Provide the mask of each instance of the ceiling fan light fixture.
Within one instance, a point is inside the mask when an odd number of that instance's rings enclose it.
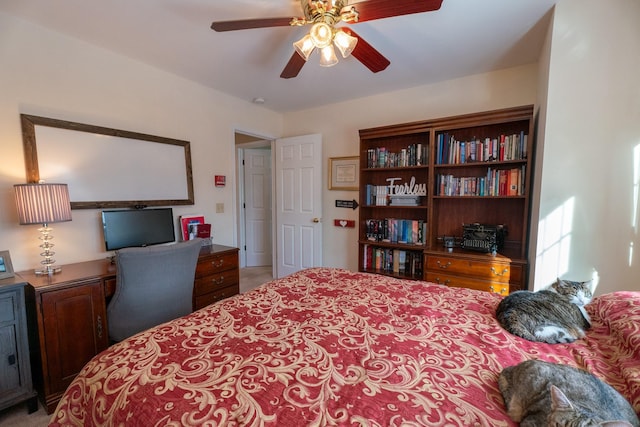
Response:
[[[293,44],[295,49],[301,57],[303,57],[306,62],[314,49],[315,46],[309,34],[307,34],[301,39],[294,43]]]
[[[333,39],[333,28],[328,24],[324,22],[316,22],[311,28],[309,35],[315,46],[321,49],[325,47],[330,45]]]
[[[357,43],[358,39],[354,37],[339,29],[336,33],[334,37],[334,43],[341,53],[343,58],[347,58],[351,54],[355,47]]]
[[[338,59],[335,53],[334,46],[330,44],[320,49],[320,60],[319,65],[325,67],[330,67],[338,63]]]

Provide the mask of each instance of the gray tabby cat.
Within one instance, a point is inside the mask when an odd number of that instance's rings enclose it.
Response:
[[[559,279],[546,289],[535,292],[527,291],[516,291],[504,298],[499,304],[496,311],[496,317],[499,322],[508,332],[531,341],[538,341],[552,344],[559,343],[569,343],[585,336],[585,330],[590,328],[590,319],[583,306],[591,301],[592,296],[591,287],[591,281],[581,282]]]
[[[505,368],[499,376],[498,385],[503,396],[509,417],[523,427],[540,427],[544,426],[555,427],[589,427],[593,426],[620,427],[640,427],[640,421],[628,401],[612,387],[586,371],[566,365],[550,363],[537,360],[529,360],[514,366]]]

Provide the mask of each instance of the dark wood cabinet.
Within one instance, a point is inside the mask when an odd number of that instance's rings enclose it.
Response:
[[[359,230],[359,270],[415,279],[424,279],[453,286],[462,286],[506,294],[516,289],[525,289],[528,264],[530,193],[535,145],[534,136],[533,105],[360,130],[360,207]],[[460,243],[463,237],[463,224],[499,225],[508,231],[503,243],[495,253],[482,253],[463,248]],[[446,248],[446,240],[452,243]]]
[[[20,280],[11,278],[0,280],[0,410],[4,409],[26,400],[28,401],[28,409],[30,413],[37,410],[36,394],[33,388],[30,364],[27,324],[26,318],[24,292],[25,283]]]
[[[97,353],[107,348],[109,344],[104,299],[103,286],[100,279],[73,287],[42,293],[40,298],[44,344],[46,361],[42,367],[47,369],[46,375],[48,379],[45,395],[50,396],[57,401],[60,396],[86,363]]]
[[[48,413],[52,412],[69,384],[90,359],[109,345],[104,287],[105,279],[113,276],[114,268],[106,259],[63,266],[62,273],[50,276],[37,276],[31,272],[18,273],[29,283],[27,287],[27,302],[30,309],[30,326],[32,350],[32,363],[36,387]]]
[[[50,276],[37,276],[31,271],[17,273],[26,284],[26,291],[34,382],[48,413],[53,412],[65,390],[86,363],[94,356],[109,346],[106,306],[116,287],[116,268],[108,259],[63,265],[61,273]],[[194,281],[193,306],[195,310],[219,300],[237,294],[239,290],[238,249],[220,245],[211,245],[202,248],[196,269],[196,276]]]

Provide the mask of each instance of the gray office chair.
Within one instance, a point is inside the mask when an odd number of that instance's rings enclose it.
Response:
[[[142,248],[123,248],[116,253],[116,265],[117,269],[115,293],[107,308],[108,326],[110,340],[117,342],[151,327],[192,312],[192,298],[195,270],[201,245],[201,238],[165,246],[154,246]]]

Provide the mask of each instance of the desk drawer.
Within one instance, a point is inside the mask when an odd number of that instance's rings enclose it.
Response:
[[[197,296],[195,296],[194,301],[194,310],[197,310],[213,303],[221,300],[235,295],[239,293],[239,283],[234,284],[220,289],[215,290],[215,291]]]
[[[193,295],[196,297],[233,285],[239,285],[239,271],[236,267],[236,269],[224,271],[204,277],[199,277],[195,279]]]
[[[453,275],[458,274],[471,276],[475,278],[488,280],[495,282],[508,283],[510,278],[510,264],[491,259],[483,260],[478,260],[448,257],[444,256],[427,256],[427,271],[434,273],[439,272],[443,274]]]
[[[461,287],[485,291],[498,293],[504,296],[509,294],[509,283],[498,283],[481,280],[476,280],[472,278],[437,273],[428,271],[426,275],[426,280],[430,282],[441,284],[452,287]]]
[[[200,258],[196,267],[196,271],[195,275],[196,279],[207,276],[230,269],[238,269],[238,255],[235,251],[234,253],[207,256]]]

